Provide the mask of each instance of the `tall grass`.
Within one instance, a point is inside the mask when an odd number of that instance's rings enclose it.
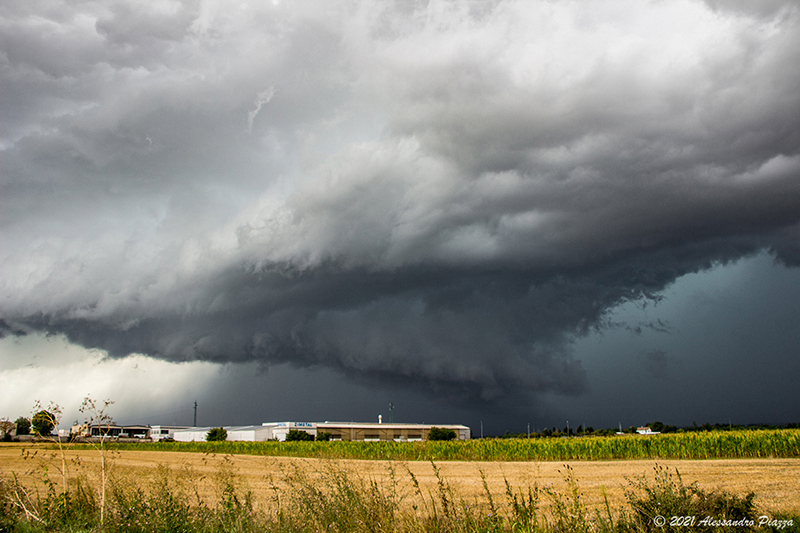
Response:
[[[374,459],[404,461],[415,460],[502,461],[557,461],[580,460],[757,458],[767,457],[788,458],[800,457],[800,430],[794,429],[776,430],[746,430],[722,432],[698,432],[642,436],[634,435],[603,437],[516,439],[486,439],[463,441],[391,442],[356,442],[344,441],[322,442],[261,442],[121,443],[109,445],[113,449],[131,449],[157,451],[173,451],[337,459]]]
[[[436,488],[426,493],[412,473],[392,464],[388,483],[382,484],[347,473],[331,461],[318,470],[295,468],[273,486],[274,497],[257,503],[232,472],[223,467],[211,481],[216,485],[215,496],[204,499],[198,489],[199,475],[160,466],[149,480],[111,478],[104,521],[100,521],[99,489],[80,477],[68,491],[58,492],[47,486],[24,486],[15,478],[0,480],[0,532],[29,532],[62,531],[107,533],[126,532],[294,532],[298,533],[327,531],[342,532],[432,533],[491,532],[527,533],[546,532],[755,531],[799,531],[799,516],[771,517],[773,524],[760,528],[752,494],[742,498],[722,492],[705,492],[693,484],[686,485],[677,473],[657,467],[653,475],[631,480],[626,507],[613,512],[607,504],[601,509],[589,509],[582,503],[579,485],[568,465],[563,472],[568,489],[562,493],[549,488],[532,487],[514,488],[507,481],[505,495],[492,494],[484,480],[484,494],[478,501],[467,501],[455,491],[432,463],[437,482]],[[754,524],[726,526],[694,524],[690,527],[660,525],[659,517],[684,516],[710,517],[716,520],[752,520]],[[70,494],[70,506],[61,501],[59,494]]]

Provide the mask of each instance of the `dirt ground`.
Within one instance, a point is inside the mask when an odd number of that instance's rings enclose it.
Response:
[[[168,467],[175,479],[191,482],[205,501],[214,501],[219,495],[221,478],[232,473],[240,487],[252,490],[256,502],[267,502],[286,488],[284,478],[298,467],[313,479],[328,469],[343,470],[388,486],[391,466],[397,479],[397,492],[410,500],[414,493],[409,472],[417,478],[424,494],[436,494],[437,482],[431,462],[393,462],[342,460],[334,461],[250,456],[212,455],[199,453],[122,451],[105,453],[109,471],[114,478],[148,484],[159,468]],[[731,460],[568,461],[584,502],[590,508],[601,508],[604,487],[612,507],[616,509],[625,503],[624,490],[630,487],[628,480],[645,475],[652,481],[656,465],[678,470],[685,484],[696,482],[704,489],[718,489],[741,495],[755,491],[757,507],[763,511],[800,513],[800,459],[737,459]],[[501,503],[505,500],[505,479],[516,490],[535,486],[551,488],[563,494],[568,492],[564,477],[566,470],[564,462],[439,462],[436,466],[455,494],[467,502],[485,501],[481,471],[495,500]],[[47,465],[50,479],[60,480],[61,457],[58,451],[34,445],[2,444],[0,448],[0,477],[9,478],[13,472],[25,483],[38,483],[42,478],[42,467]],[[97,451],[67,449],[64,456],[70,476],[83,475],[95,478],[100,470],[100,455]]]

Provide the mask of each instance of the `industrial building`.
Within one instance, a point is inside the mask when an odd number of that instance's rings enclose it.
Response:
[[[291,430],[305,431],[316,438],[318,434],[324,432],[330,434],[330,440],[359,441],[419,441],[426,440],[431,428],[435,427],[454,430],[457,440],[467,440],[471,438],[471,431],[467,426],[447,424],[375,423],[351,422],[270,422],[257,426],[229,426],[224,428],[228,434],[227,441],[263,441],[272,440],[285,441],[287,433]],[[203,441],[211,427],[195,427],[197,428],[176,429],[173,434],[175,441]]]
[[[457,440],[467,440],[471,438],[470,428],[462,425],[438,424],[388,423],[325,422],[315,424],[317,432],[326,432],[331,434],[331,440],[362,441],[417,441],[426,440],[432,427],[454,430]]]
[[[181,430],[190,429],[190,426],[178,426],[156,425],[152,425],[150,431],[150,436],[151,440],[156,441],[174,439],[174,435],[175,431]]]
[[[116,425],[115,423],[101,424],[87,424],[73,425],[69,434],[79,437],[97,437],[120,438],[132,438],[145,439],[150,437],[150,426],[144,425]]]
[[[225,426],[224,428],[227,432],[227,440],[232,441],[265,441],[274,439],[270,428],[262,426]],[[176,430],[173,435],[174,441],[181,442],[205,441],[207,434],[213,427],[192,427],[181,430]]]

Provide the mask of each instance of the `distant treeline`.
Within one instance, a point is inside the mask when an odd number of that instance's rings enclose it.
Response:
[[[759,424],[751,424],[745,425],[725,423],[711,424],[707,422],[701,425],[694,422],[692,426],[681,427],[665,424],[659,421],[647,423],[641,427],[649,427],[652,432],[665,433],[703,432],[718,431],[753,430],[800,429],[800,423],[791,423],[783,425]],[[614,435],[620,432],[620,428],[606,428],[596,429],[591,426],[584,427],[580,425],[575,428],[567,426],[560,429],[555,427],[542,429],[536,428],[529,433],[513,433],[506,431],[503,435],[495,436],[489,438],[539,438],[554,437],[559,438],[569,436],[607,436]],[[621,430],[623,434],[636,434],[637,426],[630,426]]]

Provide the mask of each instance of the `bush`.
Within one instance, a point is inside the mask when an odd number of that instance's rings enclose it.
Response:
[[[287,442],[292,441],[314,441],[314,436],[307,432],[299,430],[294,429],[290,429],[287,434],[285,439]]]
[[[436,427],[432,427],[429,432],[428,436],[428,440],[433,441],[447,441],[456,439],[456,434],[454,430],[450,429]]]
[[[206,441],[211,442],[227,441],[227,432],[224,428],[220,427],[216,427],[209,430],[206,436]]]
[[[673,474],[669,469],[656,465],[653,483],[649,481],[643,476],[637,480],[630,482],[632,489],[627,491],[627,499],[633,513],[628,522],[620,525],[634,531],[658,531],[662,527],[655,523],[657,517],[698,517],[696,521],[708,516],[714,519],[737,521],[756,517],[757,513],[753,500],[756,495],[752,492],[743,497],[736,496],[724,491],[706,491],[698,487],[696,482],[685,486],[677,470]],[[709,526],[699,522],[691,525],[693,529],[699,531],[729,531],[729,529]],[[741,527],[737,530],[748,531],[753,529]]]
[[[45,410],[41,410],[34,415],[31,420],[34,434],[41,436],[49,436],[55,426],[55,415]]]
[[[332,435],[330,432],[326,432],[322,431],[323,432],[318,432],[316,438],[317,441],[324,441],[326,442],[331,440]]]

